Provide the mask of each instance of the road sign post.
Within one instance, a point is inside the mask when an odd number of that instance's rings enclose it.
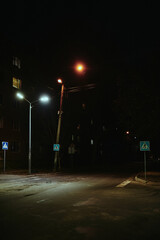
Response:
[[[144,153],[144,168],[145,182],[147,178],[146,175],[146,151],[150,151],[150,142],[148,141],[140,141],[140,151],[143,151]]]
[[[146,180],[146,152],[144,150],[144,168],[145,178],[145,182]]]
[[[4,173],[6,169],[6,150],[4,150]]]
[[[8,142],[2,142],[2,150],[4,150],[4,173],[6,170],[6,150],[8,150]]]

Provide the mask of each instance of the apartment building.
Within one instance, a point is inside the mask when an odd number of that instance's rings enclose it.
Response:
[[[26,140],[27,138],[26,134],[27,132],[25,125],[25,120],[27,113],[23,105],[19,101],[16,97],[16,92],[22,89],[22,74],[21,61],[20,57],[16,54],[16,50],[12,48],[5,45],[3,47],[1,44],[0,55],[0,172],[3,168],[4,150],[2,150],[2,141],[8,142],[8,150],[6,150],[6,169],[19,168],[25,167],[25,164],[27,156],[27,144]]]

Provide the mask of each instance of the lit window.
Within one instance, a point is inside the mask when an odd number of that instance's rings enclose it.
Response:
[[[3,117],[0,117],[0,128],[3,128]]]
[[[12,85],[14,88],[21,89],[21,80],[17,79],[18,78],[13,77],[12,81]]]

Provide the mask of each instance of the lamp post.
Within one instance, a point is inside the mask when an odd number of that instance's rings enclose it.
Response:
[[[62,79],[58,79],[57,81],[60,85],[61,83],[61,91],[60,104],[59,113],[58,111],[59,115],[58,122],[57,133],[56,140],[56,144],[59,144],[60,134],[61,124],[62,108],[63,95],[64,91],[64,85]],[[57,169],[57,159],[59,162],[59,167],[60,169],[60,165],[59,152],[57,151],[55,152],[54,163],[54,171],[58,170]]]
[[[41,97],[39,98],[41,99],[31,102],[27,99],[25,98],[23,94],[18,92],[17,94],[16,94],[19,99],[23,99],[29,103],[29,145],[28,160],[28,171],[30,175],[31,173],[31,116],[32,110],[31,112],[32,106],[32,104],[39,101],[44,102],[44,103],[49,101],[50,100],[48,96],[45,95]]]
[[[62,113],[62,106],[63,98],[64,88],[64,84],[62,80],[62,79],[59,78],[57,81],[60,85],[61,83],[61,89],[60,104],[59,113],[58,111],[59,115],[58,122],[57,133],[56,140],[56,144],[59,144],[60,136],[61,123]],[[54,170],[56,173],[57,167],[57,159],[59,162],[59,167],[60,169],[60,164],[59,151],[55,151],[54,162]],[[83,74],[84,72],[84,68],[85,70],[84,64],[78,63],[75,68],[75,69],[78,73]]]

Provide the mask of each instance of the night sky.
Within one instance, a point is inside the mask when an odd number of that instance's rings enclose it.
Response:
[[[41,73],[42,79],[46,76],[48,80],[52,79],[54,75],[67,71],[71,71],[76,61],[84,61],[87,66],[92,77],[95,73],[103,78],[108,68],[120,67],[122,72],[126,65],[136,68],[141,65],[150,64],[159,54],[159,17],[158,8],[153,1],[106,1],[106,4],[102,1],[46,1],[34,1],[31,3],[24,1],[15,1],[11,4],[6,2],[1,8],[1,27],[4,37],[16,42],[22,46],[26,51],[27,58],[34,60],[37,67],[43,66]]]
[[[159,25],[160,21],[158,4],[157,6],[155,1],[105,1],[85,1],[40,1],[26,2],[21,0],[10,3],[5,2],[1,7],[1,30],[3,39],[19,45],[23,50],[22,66],[24,67],[24,80],[30,82],[35,85],[41,83],[45,86],[56,87],[56,79],[60,76],[64,78],[67,87],[79,84],[83,80],[85,84],[94,82],[101,87],[100,97],[103,109],[105,102],[112,102],[109,108],[112,108],[113,102],[117,104],[115,108],[119,109],[118,121],[129,128],[136,129],[138,133],[147,136],[146,132],[150,125],[155,125],[153,121],[157,121],[156,129],[150,128],[150,133],[157,133],[159,118],[159,110],[160,99],[154,97],[159,95],[159,87],[160,43]],[[86,68],[86,72],[82,79],[74,72],[74,66],[77,61],[85,62]],[[145,122],[144,133],[140,126]]]

